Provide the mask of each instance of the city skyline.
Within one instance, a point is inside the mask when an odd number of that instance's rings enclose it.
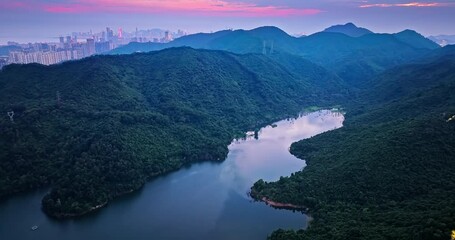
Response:
[[[9,45],[43,43],[57,43],[61,42],[60,38],[75,37],[78,42],[84,42],[88,39],[97,39],[101,38],[102,34],[106,34],[108,28],[111,30],[116,37],[120,31],[125,35],[125,39],[130,39],[136,37],[140,38],[147,39],[147,41],[154,41],[154,37],[157,37],[160,41],[165,36],[165,32],[169,32],[173,38],[179,37],[190,34],[181,29],[171,30],[158,28],[142,29],[137,28],[131,31],[126,31],[121,27],[115,28],[117,27],[107,26],[105,28],[96,30],[90,29],[83,31],[72,31],[69,29],[64,33],[57,34],[52,36],[48,36],[40,37],[32,36],[29,38],[19,38],[12,36],[0,37],[0,45]],[[149,35],[155,35],[152,37]]]
[[[330,0],[309,0],[304,2],[293,0],[283,0],[278,3],[268,0],[183,0],[175,1],[151,0],[147,1],[139,0],[126,1],[118,0],[20,0],[0,3],[0,21],[4,23],[0,35],[0,44],[4,44],[8,41],[19,41],[23,39],[44,39],[57,38],[63,34],[71,32],[101,31],[107,26],[111,26],[115,29],[121,27],[125,31],[133,31],[136,27],[142,29],[160,28],[172,30],[183,29],[190,33],[218,31],[224,29],[249,29],[269,25],[277,26],[290,34],[312,34],[332,25],[352,22],[359,26],[367,28],[375,32],[393,33],[406,29],[412,29],[426,36],[442,34],[455,34],[455,30],[451,25],[455,20],[455,2],[449,0],[433,1],[400,1],[382,0],[364,1],[342,0],[338,1]]]
[[[167,43],[176,38],[186,35],[186,32],[179,30],[176,32],[171,32],[157,29],[149,30],[142,30],[136,29],[133,33],[124,32],[121,27],[117,30],[107,27],[103,32],[84,32],[74,33],[64,36],[58,37],[58,42],[54,41],[29,43],[23,44],[12,41],[8,41],[6,46],[0,46],[3,50],[0,56],[0,69],[5,65],[14,63],[19,64],[37,63],[45,65],[57,64],[66,61],[76,60],[91,56],[95,54],[102,54],[121,46],[125,45],[131,42],[144,42]]]

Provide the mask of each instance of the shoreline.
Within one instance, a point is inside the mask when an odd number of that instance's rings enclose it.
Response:
[[[301,211],[306,213],[309,209],[307,207],[293,204],[288,203],[284,203],[273,201],[267,198],[268,197],[263,197],[259,200],[261,201],[272,207],[279,209],[284,209]]]
[[[101,204],[94,206],[87,210],[83,212],[79,213],[66,213],[56,214],[48,213],[46,214],[57,219],[63,219],[80,217],[84,216],[97,210],[101,208],[102,208],[108,204],[108,201],[106,201]]]
[[[164,176],[167,174],[181,170],[186,164],[191,165],[200,162],[221,162],[226,161],[229,150],[221,157],[217,157],[211,158],[213,157],[207,156],[201,157],[195,160],[193,160],[187,163],[183,163],[179,166],[174,169],[170,169],[164,172],[159,173],[148,177],[146,180],[139,188],[130,190],[116,195],[99,205],[94,206],[87,210],[77,214],[73,213],[63,213],[55,214],[48,211],[41,204],[41,207],[45,214],[51,217],[59,220],[83,217],[96,211],[104,207],[111,201],[117,198],[127,194],[132,193],[138,190],[143,187],[143,186],[154,178]],[[257,126],[263,126],[258,128],[263,128],[275,123],[279,121],[283,118],[278,118],[267,123],[266,122]],[[233,143],[237,138],[233,135],[229,143],[225,146],[228,150],[229,145]],[[292,117],[290,114],[285,117]]]
[[[82,217],[98,210],[106,206],[110,201],[114,200],[119,197],[136,191],[144,186],[148,182],[152,180],[153,178],[163,176],[173,172],[178,171],[187,164],[191,165],[198,162],[223,162],[227,157],[229,150],[222,157],[218,157],[206,156],[200,157],[187,163],[183,163],[179,166],[174,169],[167,170],[163,172],[147,177],[146,181],[142,185],[136,189],[132,189],[128,191],[118,194],[112,197],[101,204],[92,207],[80,213],[64,213],[54,214],[43,209],[46,214],[50,216],[58,219],[73,218]],[[271,206],[278,209],[284,209],[300,211],[307,213],[309,209],[304,206],[300,206],[292,204],[275,202],[265,197],[260,200]],[[259,124],[259,129],[269,126],[273,125],[277,122],[282,121],[281,118],[277,118],[277,119],[265,122],[263,124]],[[315,111],[305,109],[299,112],[299,114],[319,112],[324,110],[324,108],[319,108],[319,107],[313,110]],[[237,139],[233,136],[230,141],[226,148]],[[287,115],[287,118],[292,118],[293,115]]]
[[[47,212],[43,207],[44,212],[49,216],[58,219],[67,219],[74,218],[83,217],[100,209],[104,207],[108,204],[110,200],[106,200],[106,201],[98,205],[92,207],[87,210],[80,213],[66,213],[54,214]],[[114,199],[118,197],[132,193],[136,191],[137,190],[132,189],[121,193],[120,193],[113,198]]]

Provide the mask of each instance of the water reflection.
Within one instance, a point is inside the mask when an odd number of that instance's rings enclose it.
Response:
[[[306,163],[291,155],[288,150],[291,143],[341,126],[344,119],[343,115],[327,111],[320,111],[276,123],[276,127],[269,126],[260,130],[258,134],[258,140],[251,138],[240,141],[234,141],[229,147],[228,159],[220,164],[207,162],[195,164],[189,167],[156,179],[145,185],[142,190],[114,201],[97,213],[80,219],[61,221],[54,221],[45,216],[40,210],[40,202],[46,190],[41,190],[14,197],[0,203],[0,239],[136,239],[168,239],[172,240],[185,239],[265,239],[270,232],[278,228],[290,228],[297,229],[306,227],[306,216],[297,212],[274,209],[262,203],[252,202],[246,194],[253,183],[260,178],[268,181],[277,180],[281,176],[286,176],[303,168]],[[39,225],[39,229],[35,231],[29,230],[32,225]]]
[[[261,178],[267,181],[278,180],[280,176],[287,176],[294,172],[299,170],[306,166],[305,161],[300,160],[289,153],[289,148],[292,143],[299,140],[313,136],[320,133],[341,127],[345,117],[341,113],[324,110],[308,114],[302,114],[298,118],[283,120],[260,130],[258,136],[258,140],[250,137],[245,140],[238,140],[232,143],[229,147],[228,161],[222,166],[223,169],[220,178],[228,185],[238,193],[242,193],[248,190],[254,182]]]

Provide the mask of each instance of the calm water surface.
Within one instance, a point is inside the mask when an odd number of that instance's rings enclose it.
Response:
[[[267,181],[278,180],[280,176],[287,176],[305,167],[305,162],[296,158],[289,153],[291,143],[341,126],[344,119],[343,115],[324,110],[304,115],[297,119],[280,121],[274,127],[268,126],[260,131],[258,140],[253,138],[234,142],[228,147],[230,151],[226,160],[220,163],[207,162],[196,164],[156,179],[147,184],[139,191],[115,200],[102,210],[79,219],[56,221],[43,214],[40,209],[41,200],[47,190],[39,190],[16,196],[0,202],[0,240],[55,239],[152,239],[156,240],[201,239],[235,239],[262,240],[276,228],[292,229],[306,228],[307,218],[303,213],[284,210],[278,210],[270,207],[261,202],[252,202],[247,193],[254,182],[261,178]],[[35,224],[40,227],[34,231],[30,230]]]

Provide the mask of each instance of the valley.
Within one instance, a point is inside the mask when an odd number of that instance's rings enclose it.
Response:
[[[252,239],[449,239],[454,223],[455,122],[451,120],[455,113],[455,52],[453,46],[440,47],[415,31],[407,30],[392,34],[378,34],[351,24],[335,26],[309,36],[293,37],[276,27],[263,27],[250,30],[230,30],[185,36],[168,43],[130,43],[109,53],[49,66],[34,64],[5,66],[0,72],[0,110],[4,116],[0,121],[0,209],[9,215],[7,222],[21,222],[12,214],[22,208],[30,210],[35,218],[44,219],[43,237],[60,238],[66,233],[63,224],[75,224],[70,234],[76,239],[84,237],[87,222],[94,226],[96,236],[123,239],[136,230],[138,239],[148,235],[146,223],[151,222],[161,239],[184,239],[193,233],[191,239],[230,237]],[[141,227],[129,227],[125,233],[103,235],[103,226],[116,224],[105,219],[121,219],[126,209],[132,209],[131,219]],[[238,153],[234,139],[245,138],[247,130],[256,133],[243,146],[271,142],[234,160]],[[195,215],[206,211],[208,222],[219,221],[215,228],[193,226]],[[308,228],[301,211],[276,210],[262,202],[280,207],[302,206],[313,220]],[[298,114],[312,105],[324,110],[340,106],[344,115],[327,111],[314,112],[297,119]],[[29,196],[34,202],[33,208],[24,207],[27,200],[19,197],[37,189],[50,189]],[[258,216],[271,220],[260,230],[250,230]],[[233,171],[234,179],[225,184],[223,171]],[[305,119],[301,128],[293,129],[291,122]],[[245,167],[248,171],[228,168],[234,162]],[[197,204],[216,205],[213,209],[218,215]],[[183,216],[169,211],[184,207]],[[182,185],[174,184],[187,177],[193,179]],[[9,239],[23,239],[28,237],[11,234]],[[271,128],[266,126],[286,118],[289,123],[279,122]],[[249,217],[238,217],[249,211],[256,211]],[[15,226],[0,228],[2,234]],[[279,155],[272,151],[279,145]],[[285,164],[276,164],[282,160],[290,160]],[[256,202],[246,196],[248,191]],[[179,231],[169,231],[179,225]],[[206,233],[211,228],[216,234]],[[140,215],[143,209],[148,215]]]

